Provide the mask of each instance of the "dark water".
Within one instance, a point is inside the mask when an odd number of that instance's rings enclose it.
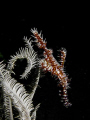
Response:
[[[33,15],[21,15],[23,14],[15,15],[5,15],[5,16],[1,18],[0,23],[0,53],[0,61],[4,60],[5,64],[9,59],[11,54],[12,55],[16,53],[15,52],[22,46],[23,48],[24,44],[23,41],[23,37],[26,36],[29,38],[32,34],[30,31],[31,28],[37,28],[40,33],[41,29],[44,39],[46,38],[47,43],[47,47],[53,50],[53,53],[56,59],[58,54],[57,50],[63,47],[67,50],[67,55],[65,65],[65,70],[68,75],[69,73],[69,78],[71,78],[70,87],[69,91],[68,89],[68,94],[69,100],[72,104],[72,106],[68,108],[65,108],[61,102],[61,98],[58,94],[59,87],[58,89],[57,85],[57,81],[55,77],[54,77],[49,73],[45,73],[43,77],[41,78],[33,101],[36,106],[39,102],[41,105],[37,112],[37,120],[67,120],[65,119],[73,120],[80,119],[78,120],[83,120],[87,118],[89,119],[90,118],[89,114],[90,114],[90,84],[89,75],[89,33],[88,26],[87,17],[85,16],[86,19],[83,19],[83,14],[74,16],[75,15],[58,16],[60,15],[53,13],[55,14],[49,14],[52,16],[42,15],[40,18],[37,14],[36,18],[33,13]],[[39,57],[42,56],[42,51],[38,49],[38,48],[34,46],[36,51],[38,52]],[[33,36],[32,39],[34,40]]]

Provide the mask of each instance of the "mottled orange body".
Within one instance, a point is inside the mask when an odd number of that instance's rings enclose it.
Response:
[[[60,50],[61,52],[61,58],[60,62],[61,64],[58,63],[52,54],[53,52],[52,50],[47,48],[46,46],[46,42],[44,41],[43,40],[43,39],[40,34],[38,34],[37,30],[33,29],[35,30],[31,30],[35,37],[37,44],[39,48],[44,50],[44,54],[43,52],[44,56],[44,60],[43,58],[40,63],[41,63],[41,67],[46,71],[48,71],[52,73],[53,75],[57,76],[57,77],[59,80],[58,86],[62,86],[63,90],[63,98],[62,98],[64,102],[64,105],[67,107],[71,105],[69,102],[67,93],[68,83],[68,78],[65,72],[64,71],[64,64],[66,56],[66,50],[64,49]]]

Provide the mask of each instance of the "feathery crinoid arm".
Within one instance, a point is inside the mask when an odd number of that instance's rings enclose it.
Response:
[[[5,91],[5,86],[3,86],[3,90],[4,104],[4,110],[5,116],[5,120],[14,120],[13,117],[12,103],[12,101],[9,95],[5,92],[6,90]]]
[[[40,104],[38,104],[34,109],[32,113],[31,114],[31,120],[36,120],[36,112],[40,106]]]
[[[24,48],[19,49],[19,51],[15,53],[17,54],[12,56],[11,57],[11,58],[8,63],[7,69],[12,72],[12,69],[14,69],[15,63],[17,60],[18,59],[24,59],[24,57],[27,61],[27,65],[23,74],[19,76],[21,76],[21,79],[26,78],[27,78],[30,73],[31,69],[35,67],[36,64],[37,66],[38,60],[37,55],[35,51],[33,50],[30,39],[28,39],[24,38],[26,43],[26,47]]]
[[[7,93],[5,92],[5,88],[3,84],[4,76],[6,73],[6,71],[4,69],[5,65],[1,64],[3,62],[0,62],[0,81],[3,92],[4,104],[4,110],[5,116],[5,120],[13,120],[13,115],[12,108],[11,99]]]
[[[4,65],[2,63],[0,66],[0,81],[2,82],[2,86],[3,90],[5,93],[7,95],[11,98],[14,105],[19,112],[20,118],[20,119],[25,120],[31,120],[31,118],[30,114],[32,110],[34,110],[33,104],[32,103],[32,99],[31,95],[27,93],[23,85],[19,83],[13,78],[11,77],[8,71],[4,69]],[[11,112],[10,106],[7,111],[8,111],[8,115],[7,118],[8,116],[10,120],[13,120],[11,119],[10,119],[9,115],[9,112]],[[6,98],[4,99],[7,99],[7,96],[5,96]]]

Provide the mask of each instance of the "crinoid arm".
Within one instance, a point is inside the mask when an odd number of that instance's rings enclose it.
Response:
[[[31,43],[31,41],[25,38],[24,38],[26,43],[26,47],[24,48],[19,49],[19,51],[15,53],[17,54],[12,56],[11,57],[11,58],[8,63],[7,69],[12,72],[12,69],[14,69],[15,63],[18,59],[24,59],[24,57],[27,61],[27,65],[23,74],[19,76],[21,76],[21,79],[26,78],[27,78],[30,73],[31,69],[33,68],[38,64],[39,60],[38,60],[36,52],[33,50]]]
[[[19,112],[20,119],[25,120],[31,120],[31,116],[30,115],[32,111],[33,110],[34,110],[33,104],[32,103],[32,99],[35,92],[37,86],[35,86],[35,87],[31,94],[28,94],[25,89],[23,85],[22,84],[17,82],[18,81],[11,77],[11,76],[7,70],[3,68],[6,66],[2,64],[0,64],[0,80],[2,83],[3,92],[5,93],[4,99],[5,103],[4,101],[5,105],[4,103],[6,110],[7,116],[6,116],[7,118],[5,119],[9,120],[13,120],[12,110],[10,101],[9,100],[9,99],[12,100],[13,103],[15,107]],[[39,77],[38,75],[37,81],[36,84],[39,81]],[[11,115],[12,117],[12,118],[10,117]],[[8,109],[7,107],[8,105]]]

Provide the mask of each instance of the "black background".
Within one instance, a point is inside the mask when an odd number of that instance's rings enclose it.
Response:
[[[39,103],[41,103],[41,105],[37,112],[37,120],[74,120],[78,119],[81,120],[85,120],[90,118],[90,85],[90,81],[88,77],[87,79],[89,67],[89,46],[90,48],[89,41],[90,37],[89,36],[89,18],[88,9],[87,5],[80,5],[82,4],[69,6],[66,8],[63,4],[62,8],[62,4],[56,5],[49,4],[43,5],[46,3],[41,3],[43,4],[38,6],[38,5],[34,3],[29,6],[24,7],[26,6],[19,5],[19,10],[17,10],[17,6],[11,6],[11,8],[5,6],[1,9],[0,24],[0,60],[4,60],[6,62],[10,59],[10,55],[13,55],[22,45],[23,47],[23,37],[26,36],[29,38],[32,34],[30,30],[35,27],[40,32],[41,30],[44,38],[45,39],[46,38],[47,43],[47,47],[53,50],[53,53],[57,60],[57,58],[58,52],[56,51],[62,47],[66,48],[67,52],[67,55],[65,65],[65,71],[69,74],[69,78],[71,78],[70,87],[68,91],[69,99],[72,104],[72,106],[68,108],[65,108],[61,102],[61,98],[58,94],[57,80],[50,73],[46,73],[43,75],[45,76],[40,79],[39,86],[41,87],[38,87],[33,101],[35,105]],[[42,51],[41,54],[39,48],[38,51],[39,55],[42,55]]]

